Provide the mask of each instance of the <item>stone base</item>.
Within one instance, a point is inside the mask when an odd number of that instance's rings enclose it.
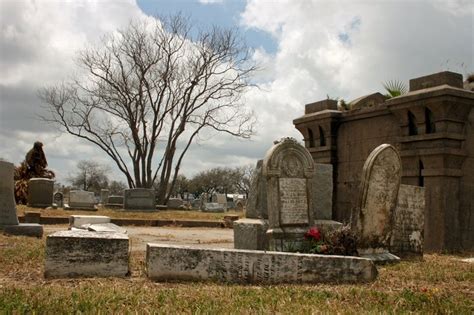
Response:
[[[28,236],[37,237],[41,238],[43,235],[43,226],[35,223],[21,223],[17,225],[11,225],[3,226],[4,233],[11,235]]]
[[[366,258],[372,260],[375,264],[380,265],[387,264],[391,264],[400,262],[400,258],[397,256],[385,250],[363,249],[358,249],[359,255],[361,257]]]
[[[74,206],[67,204],[64,205],[64,210],[74,210],[91,211],[96,211],[98,210],[97,206],[92,207],[80,206]]]
[[[258,219],[251,219],[245,218],[233,222],[234,238],[234,248],[239,249],[262,250],[268,250],[268,242],[266,232],[268,228],[268,220]]]
[[[45,260],[45,268],[44,277],[49,278],[93,277],[124,277],[128,275],[129,271],[129,239],[127,235],[120,233],[94,232],[82,230],[70,230],[57,232],[48,236],[46,241]]]
[[[283,283],[319,283],[364,282],[373,281],[377,275],[377,270],[373,262],[363,258],[347,256],[332,256],[292,253],[270,252],[247,250],[217,249],[202,248],[187,246],[177,246],[161,244],[147,244],[146,267],[148,278],[159,281],[174,281],[178,280],[199,281],[206,281],[210,280],[226,282],[268,284]]]
[[[108,203],[103,206],[106,208],[119,209],[123,209],[123,204],[112,204]]]
[[[304,241],[304,234],[307,232],[309,228],[295,227],[290,228],[277,228],[268,230],[267,233],[268,241],[269,245],[269,249],[273,251],[284,252],[294,252],[298,251],[302,248]]]
[[[156,209],[159,210],[167,210],[168,209],[167,205],[156,205]]]

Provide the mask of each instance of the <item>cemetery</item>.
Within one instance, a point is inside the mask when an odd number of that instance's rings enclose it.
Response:
[[[8,147],[0,155],[0,314],[182,314],[258,314],[370,313],[474,314],[474,72],[464,76],[445,65],[446,70],[412,78],[406,88],[404,81],[384,81],[385,94],[377,92],[354,98],[352,94],[367,86],[344,74],[371,66],[366,59],[375,58],[378,46],[370,46],[370,55],[360,45],[369,34],[365,26],[374,23],[360,12],[330,32],[322,15],[310,17],[316,21],[308,36],[295,21],[311,2],[301,2],[296,9],[282,8],[294,20],[291,24],[276,9],[267,21],[258,1],[239,2],[239,18],[222,13],[222,19],[242,23],[234,29],[216,26],[196,32],[191,20],[179,14],[155,18],[137,9],[140,1],[125,1],[112,10],[118,19],[131,16],[129,24],[117,29],[112,19],[100,27],[111,28],[92,46],[94,27],[56,34],[50,24],[45,27],[55,41],[47,42],[37,33],[37,55],[15,50],[29,37],[18,38],[18,33],[28,33],[8,20],[1,43],[9,58],[47,59],[61,51],[65,37],[77,52],[76,67],[60,84],[56,77],[66,74],[53,67],[49,78],[33,67],[29,75],[44,83],[33,84],[21,76],[22,70],[5,68],[6,81],[1,80],[2,100],[43,105],[36,115],[43,125],[14,130],[11,118],[3,119],[13,131],[0,135]],[[248,46],[237,30],[241,25],[251,40],[261,42],[259,48]],[[200,1],[192,4],[209,8],[228,5],[223,1]],[[69,57],[57,56],[58,66],[68,70]],[[352,100],[329,96],[334,92],[349,94]],[[99,1],[95,10],[105,14],[109,8]],[[463,17],[452,3],[449,7],[450,14]],[[35,14],[22,12],[24,24]],[[317,37],[320,28],[328,32],[323,39]],[[309,35],[322,45],[315,49]],[[42,40],[51,51],[41,52]],[[83,2],[77,12],[90,10]],[[38,85],[36,95],[26,89]],[[12,115],[1,103],[0,112]],[[325,99],[320,99],[322,89],[328,89]],[[460,63],[463,72],[472,65]],[[410,75],[425,67],[407,70]],[[399,64],[385,68],[391,73]],[[384,16],[380,20],[388,24],[392,21]],[[259,136],[256,126],[266,129]],[[73,41],[78,32],[82,41]],[[373,80],[361,74],[361,80]],[[442,12],[441,2],[435,8]]]

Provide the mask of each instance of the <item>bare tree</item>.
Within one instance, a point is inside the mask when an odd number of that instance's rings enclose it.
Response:
[[[249,51],[242,43],[235,30],[226,30],[215,28],[202,32],[193,32],[187,20],[181,14],[166,19],[145,22],[133,21],[127,28],[104,37],[100,45],[81,51],[78,63],[84,71],[73,80],[39,91],[49,113],[42,118],[69,133],[89,141],[99,147],[114,161],[121,172],[126,176],[129,187],[152,187],[154,182],[160,182],[156,197],[165,204],[173,187],[183,159],[191,144],[202,130],[208,129],[247,139],[253,134],[254,115],[244,105],[241,99],[243,92],[252,85],[249,79],[256,69],[250,58]]]
[[[101,189],[107,188],[109,180],[106,174],[108,171],[107,167],[98,163],[94,161],[81,160],[77,164],[77,171],[71,176],[67,180],[73,185],[71,186],[78,188],[88,191],[92,191],[96,193],[99,193]]]
[[[252,179],[253,178],[255,169],[253,165],[249,164],[244,166],[238,167],[235,170],[235,186],[239,191],[240,193],[244,193],[247,199],[250,192]]]

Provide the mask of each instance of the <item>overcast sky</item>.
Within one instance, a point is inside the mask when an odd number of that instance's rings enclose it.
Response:
[[[49,165],[57,174],[57,179],[63,184],[79,160],[94,160],[111,166],[113,178],[124,180],[107,157],[100,151],[86,142],[58,132],[36,118],[43,111],[37,95],[38,88],[66,80],[75,70],[74,58],[75,52],[91,43],[97,43],[101,35],[126,25],[130,19],[181,12],[191,16],[192,21],[202,27],[214,24],[226,27],[239,27],[248,44],[254,49],[254,59],[264,68],[256,77],[262,88],[245,94],[246,103],[258,114],[257,134],[249,141],[235,140],[217,136],[193,145],[182,164],[183,174],[190,176],[203,169],[219,166],[237,166],[256,162],[271,145],[273,140],[286,136],[291,136],[301,140],[303,136],[293,127],[292,120],[304,114],[304,104],[331,97],[339,97],[349,101],[359,96],[383,90],[382,82],[393,79],[406,81],[412,78],[446,70],[467,74],[474,71],[474,0],[390,1],[319,1],[301,0],[275,1],[251,0],[247,1],[227,0],[98,0],[94,1],[0,0],[0,157],[18,165],[36,140],[42,141]]]

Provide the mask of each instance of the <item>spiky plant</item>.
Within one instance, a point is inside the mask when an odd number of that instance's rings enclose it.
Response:
[[[396,80],[390,80],[383,83],[383,85],[387,92],[386,96],[390,98],[395,97],[406,94],[408,90],[406,85],[402,81]]]

